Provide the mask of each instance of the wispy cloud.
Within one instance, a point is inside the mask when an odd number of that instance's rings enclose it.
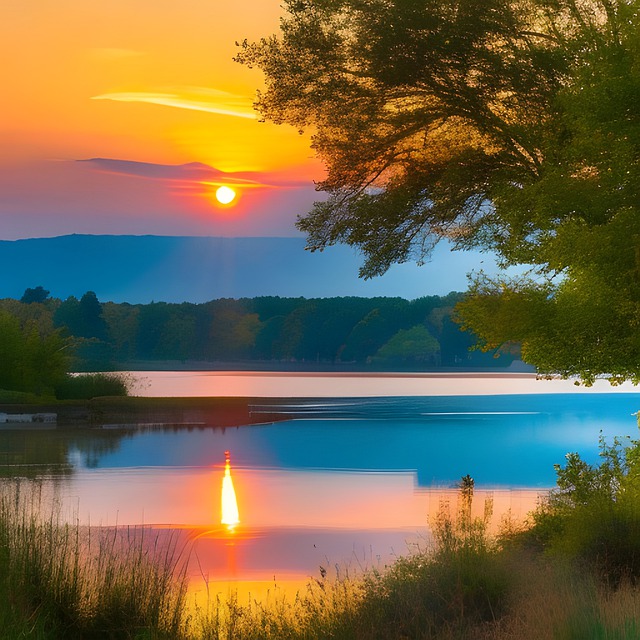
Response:
[[[177,165],[169,165],[108,158],[92,158],[73,161],[83,164],[93,170],[103,173],[170,182],[180,184],[182,189],[209,187],[214,187],[231,184],[243,189],[288,189],[309,188],[310,184],[309,180],[296,180],[287,175],[283,175],[275,173],[247,171],[225,172],[200,162],[194,162]]]
[[[109,100],[121,102],[140,103],[145,103],[230,116],[251,119],[258,119],[253,109],[251,99],[219,90],[197,87],[182,87],[160,92],[144,92],[140,91],[107,93],[91,97],[96,100]]]

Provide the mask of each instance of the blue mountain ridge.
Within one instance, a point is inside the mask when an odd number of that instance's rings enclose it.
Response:
[[[255,297],[268,295],[285,297],[396,296],[408,299],[466,289],[466,275],[473,267],[496,270],[493,262],[480,254],[451,252],[445,247],[437,247],[431,263],[421,267],[414,264],[395,265],[385,276],[365,281],[357,276],[362,259],[353,248],[341,245],[318,252],[305,251],[305,240],[301,237],[204,237],[85,235],[74,235],[49,238],[34,238],[0,242],[0,298],[20,298],[27,287],[43,286],[55,297],[80,296],[87,291],[94,291],[101,301],[144,303],[155,301],[197,303],[219,298]]]

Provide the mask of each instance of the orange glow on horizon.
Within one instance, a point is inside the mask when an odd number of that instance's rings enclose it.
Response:
[[[231,531],[240,521],[237,500],[231,475],[230,464],[230,455],[229,451],[225,451],[225,470],[222,485],[222,492],[221,505],[222,511],[221,524],[226,525]]]

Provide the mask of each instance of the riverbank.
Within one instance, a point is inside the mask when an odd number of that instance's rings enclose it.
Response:
[[[65,427],[104,427],[158,424],[181,426],[190,426],[229,427],[280,421],[291,417],[278,409],[283,400],[271,398],[219,397],[200,398],[196,397],[171,397],[157,398],[128,396],[130,397],[100,397],[85,401],[46,401],[42,404],[22,403],[0,403],[0,413],[14,414],[39,413],[57,413],[57,425]],[[255,406],[260,406],[260,412],[252,411]]]

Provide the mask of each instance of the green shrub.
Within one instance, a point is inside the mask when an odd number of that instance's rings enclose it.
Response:
[[[567,454],[565,467],[556,466],[558,488],[550,493],[548,498],[533,515],[534,523],[532,529],[523,535],[523,540],[534,541],[543,549],[570,559],[583,568],[594,572],[602,579],[614,587],[626,579],[637,581],[640,577],[640,441],[623,441],[616,438],[610,446],[601,436],[600,443],[600,465],[589,465],[575,453]]]
[[[468,475],[461,481],[458,511],[455,517],[450,516],[448,505],[443,505],[433,524],[434,550],[397,559],[387,571],[381,574],[374,572],[365,577],[365,591],[361,612],[363,618],[371,621],[370,638],[442,638],[444,633],[464,634],[478,625],[495,622],[507,613],[513,582],[505,557],[488,536],[487,527],[492,511],[492,501],[487,499],[483,518],[474,518],[471,514],[474,482]]]
[[[399,558],[386,573],[368,575],[365,580],[365,593],[360,614],[360,620],[369,622],[370,628],[364,637],[379,638],[440,638],[445,630],[462,634],[481,624],[495,622],[507,613],[511,583],[508,569],[498,553],[467,548],[450,555],[428,555]]]
[[[102,396],[127,396],[129,392],[129,382],[123,374],[111,373],[88,373],[90,374],[67,375],[64,380],[55,387],[55,393],[57,398],[61,400],[74,399],[84,400]]]

